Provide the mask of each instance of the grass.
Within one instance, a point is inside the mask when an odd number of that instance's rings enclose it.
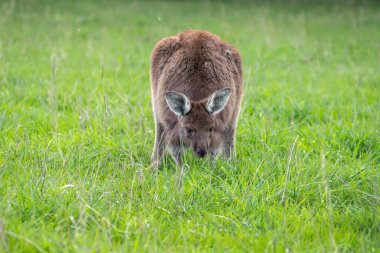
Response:
[[[220,252],[226,251],[261,252],[344,252],[348,251],[380,252],[379,234],[380,230],[380,131],[380,5],[372,2],[305,2],[290,1],[286,4],[259,1],[255,3],[210,1],[206,2],[38,1],[13,1],[0,2],[0,158],[0,252]],[[176,34],[189,27],[210,30],[238,48],[243,58],[245,93],[237,134],[237,161],[219,160],[215,168],[189,154],[184,157],[190,169],[182,178],[169,157],[165,159],[163,172],[152,176],[149,168],[154,132],[149,89],[149,59],[152,48],[160,38]]]

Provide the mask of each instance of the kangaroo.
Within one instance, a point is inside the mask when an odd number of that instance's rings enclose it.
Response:
[[[214,159],[222,149],[225,158],[235,154],[235,130],[243,96],[242,69],[241,57],[236,49],[230,45],[221,41],[219,37],[206,31],[194,30],[187,30],[177,35],[160,40],[155,46],[152,52],[151,59],[150,79],[151,85],[151,95],[155,125],[155,138],[152,159],[153,168],[159,169],[161,165],[161,159],[167,146],[176,164],[183,173],[184,167],[181,159],[182,147],[190,147],[196,156],[202,158],[209,154]]]

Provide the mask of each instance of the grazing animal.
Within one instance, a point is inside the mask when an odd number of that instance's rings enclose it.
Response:
[[[230,45],[221,41],[219,37],[206,31],[194,30],[188,30],[175,36],[162,39],[155,45],[151,57],[151,66],[150,73],[152,104],[155,123],[155,139],[152,160],[153,168],[160,168],[162,155],[167,146],[177,166],[184,170],[181,158],[182,146],[191,148],[197,157],[205,157],[208,153],[213,158],[218,154],[219,150],[223,150],[225,157],[235,154],[235,131],[243,94],[242,73],[242,65],[240,56],[236,49]]]

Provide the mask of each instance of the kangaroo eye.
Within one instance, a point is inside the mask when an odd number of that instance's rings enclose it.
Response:
[[[212,127],[210,129],[209,127],[209,132],[211,132],[215,129]]]
[[[188,134],[192,134],[194,130],[190,128],[185,128],[186,133]]]

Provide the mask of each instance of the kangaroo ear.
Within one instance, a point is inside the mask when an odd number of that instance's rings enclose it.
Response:
[[[169,91],[165,93],[165,95],[166,101],[169,107],[172,112],[179,116],[184,116],[189,113],[191,109],[191,105],[189,99],[183,94]]]
[[[230,95],[232,91],[230,88],[226,88],[215,92],[216,93],[212,94],[207,103],[206,106],[207,111],[211,114],[216,114],[223,110],[227,103]]]

